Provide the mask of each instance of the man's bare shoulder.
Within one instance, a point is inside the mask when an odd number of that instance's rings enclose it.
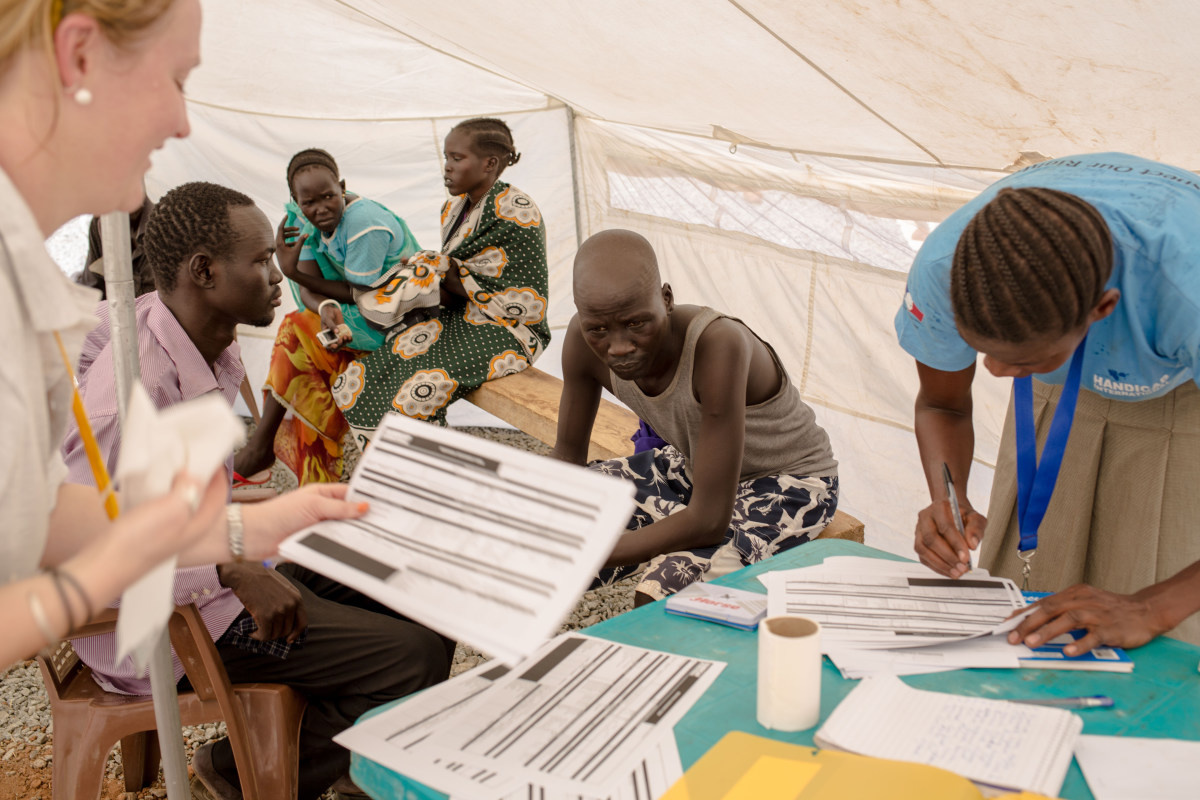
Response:
[[[697,359],[722,359],[735,358],[742,354],[748,353],[760,341],[745,325],[734,319],[722,316],[708,324],[697,339],[696,350]]]
[[[782,376],[768,346],[741,321],[722,316],[709,324],[698,339],[696,349],[695,385],[699,394],[701,382],[723,381],[728,384],[730,376],[744,376],[744,388],[747,405],[752,405],[773,397],[782,384]]]

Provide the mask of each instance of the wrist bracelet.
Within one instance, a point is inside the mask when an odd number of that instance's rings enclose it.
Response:
[[[31,615],[37,627],[46,641],[47,646],[52,646],[59,640],[49,622],[40,598],[35,591],[32,590],[27,593],[27,599]]]
[[[83,622],[85,623],[91,620],[94,616],[94,608],[86,591],[76,577],[69,572],[63,569],[53,569],[56,581],[60,578],[65,580],[76,592],[82,600],[85,608],[85,616]]]
[[[241,563],[244,558],[244,527],[242,506],[238,503],[232,503],[226,507],[226,513],[228,528],[228,540],[229,548],[235,562]]]
[[[331,304],[340,305],[339,301],[331,298],[327,298],[320,302],[317,311],[319,317],[322,313],[324,308],[327,304]]]
[[[66,635],[68,638],[75,629],[75,624],[73,611],[67,594],[60,579],[60,574],[56,567],[51,567],[48,572],[52,580],[55,589],[65,610],[68,624]]]

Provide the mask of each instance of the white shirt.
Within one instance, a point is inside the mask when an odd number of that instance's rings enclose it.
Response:
[[[72,389],[52,333],[59,330],[72,362],[77,362],[83,338],[96,322],[92,312],[98,298],[97,291],[71,283],[47,253],[42,235],[32,213],[4,171],[0,169],[0,348],[0,495],[0,584],[30,576],[39,568],[58,488],[67,474],[59,451],[71,413]]]

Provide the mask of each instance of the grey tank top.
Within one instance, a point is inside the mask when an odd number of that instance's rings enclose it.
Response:
[[[743,481],[776,474],[787,474],[811,477],[833,477],[837,475],[837,467],[826,432],[817,424],[812,409],[804,403],[772,347],[754,334],[768,349],[783,380],[779,391],[766,401],[746,407],[744,450],[740,477]],[[668,387],[658,396],[646,396],[634,381],[623,380],[609,372],[614,394],[652,427],[660,437],[677,448],[690,463],[696,455],[702,413],[693,388],[694,359],[697,341],[709,324],[725,315],[705,306],[689,324],[676,373]],[[739,319],[726,317],[748,328]]]

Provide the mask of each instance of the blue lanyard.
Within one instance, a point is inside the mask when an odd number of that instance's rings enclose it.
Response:
[[[1060,468],[1073,419],[1080,384],[1083,356],[1087,339],[1086,334],[1073,355],[1066,380],[1042,452],[1041,464],[1037,463],[1036,437],[1033,410],[1031,377],[1016,378],[1013,385],[1017,451],[1019,539],[1018,552],[1027,553],[1036,550],[1038,543],[1038,530],[1046,512]]]

